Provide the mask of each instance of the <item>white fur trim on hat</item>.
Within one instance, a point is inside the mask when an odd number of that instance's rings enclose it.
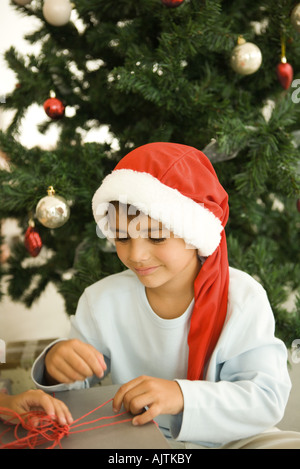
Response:
[[[170,231],[175,235],[185,240],[189,244],[197,248],[200,256],[206,257],[212,254],[219,245],[223,228],[220,220],[209,210],[178,191],[162,183],[150,174],[145,172],[140,172],[128,169],[122,169],[114,171],[105,178],[93,197],[92,206],[94,217],[99,228],[107,237],[106,231],[108,226],[107,213],[109,202],[116,201],[132,205],[153,219],[161,222]]]

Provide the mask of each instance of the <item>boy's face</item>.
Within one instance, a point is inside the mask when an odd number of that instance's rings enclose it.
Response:
[[[115,213],[109,215],[110,226],[115,235],[115,243],[118,256],[124,265],[134,272],[142,283],[148,288],[168,287],[171,292],[174,287],[176,289],[185,284],[188,278],[194,280],[195,274],[199,269],[199,262],[196,249],[187,246],[184,240],[176,237],[160,223],[139,212],[138,215],[128,215],[127,206],[125,209],[121,206],[115,210]]]

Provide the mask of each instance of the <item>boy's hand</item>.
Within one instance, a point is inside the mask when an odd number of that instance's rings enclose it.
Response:
[[[100,378],[102,378],[107,367],[106,366],[103,355],[92,346],[77,339],[70,339],[72,340],[62,341],[57,343],[49,350],[45,358],[46,374],[46,378],[49,384],[64,383],[71,383],[79,380],[83,380],[94,375]]]
[[[141,376],[121,386],[114,397],[113,404],[114,411],[118,412],[123,404],[126,410],[135,415],[140,414],[132,420],[133,425],[142,425],[150,421],[160,414],[170,414],[174,415],[180,413],[183,409],[184,404],[183,397],[180,387],[177,382],[168,380],[145,376]],[[146,406],[149,408],[144,412],[143,411]]]

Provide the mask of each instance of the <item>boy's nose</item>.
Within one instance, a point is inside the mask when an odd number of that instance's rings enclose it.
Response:
[[[130,242],[129,257],[130,261],[137,263],[139,263],[149,259],[149,253],[148,244],[145,239],[141,238],[137,238],[135,239],[131,239]]]

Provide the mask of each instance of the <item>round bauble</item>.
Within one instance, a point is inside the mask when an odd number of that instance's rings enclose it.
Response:
[[[296,31],[300,32],[300,3],[296,5],[292,11],[291,16],[291,21],[292,25]]]
[[[43,7],[43,14],[46,21],[50,24],[54,26],[63,26],[69,22],[72,9],[72,4],[67,0],[45,0]]]
[[[38,203],[36,207],[36,216],[40,223],[44,226],[48,228],[57,228],[63,226],[68,220],[70,216],[70,209],[68,204],[66,200],[62,197],[55,194],[55,191],[51,185],[48,189],[48,195],[42,198]]]
[[[243,42],[245,43],[238,44],[233,50],[231,57],[231,65],[234,71],[242,75],[249,75],[254,73],[258,70],[261,65],[262,61],[262,55],[260,50],[255,44],[248,42]]]
[[[58,99],[54,97],[52,97],[47,99],[44,103],[44,109],[47,115],[54,120],[56,120],[61,119],[64,115],[65,111],[65,107],[62,102]]]

